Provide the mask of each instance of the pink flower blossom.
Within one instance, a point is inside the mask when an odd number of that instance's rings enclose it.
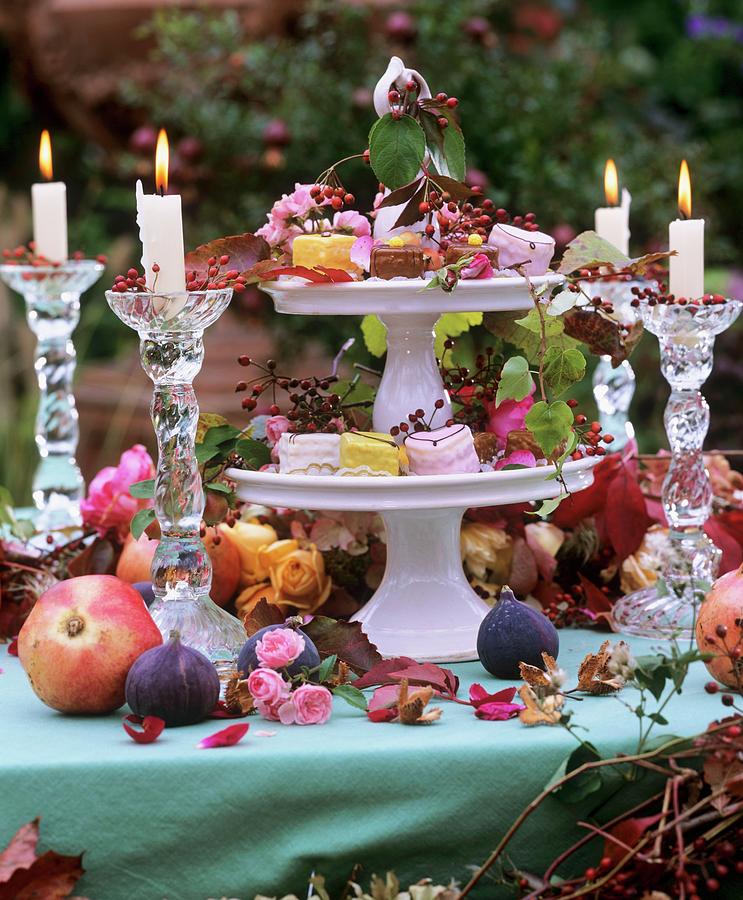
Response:
[[[486,430],[495,434],[498,440],[498,446],[501,450],[505,448],[508,435],[511,431],[523,429],[525,417],[533,405],[533,397],[530,395],[520,401],[510,400],[503,400],[497,408],[494,402],[490,403],[488,424]],[[532,384],[532,395],[536,386]]]
[[[288,666],[300,656],[305,648],[305,642],[303,636],[296,630],[289,628],[281,628],[266,632],[256,645],[256,655],[263,667],[278,669]]]
[[[89,485],[87,497],[81,501],[81,511],[84,525],[95,528],[102,537],[108,530],[115,529],[121,539],[126,537],[132,517],[140,510],[152,504],[150,500],[133,498],[129,493],[129,488],[134,483],[154,477],[156,468],[144,445],[137,444],[122,453],[118,467],[105,467],[97,474]]]
[[[460,277],[463,279],[481,279],[492,278],[494,274],[494,270],[488,257],[483,253],[477,253],[460,271]]]
[[[255,701],[255,705],[258,712],[263,718],[272,721],[280,721],[279,714],[279,710],[285,701],[281,701],[275,705],[267,703],[264,701]]]
[[[332,230],[337,233],[352,234],[358,237],[369,235],[371,234],[371,227],[368,219],[356,210],[347,210],[342,212],[336,212],[333,218],[332,225]]]
[[[309,195],[312,185],[296,183],[294,192],[282,195],[281,199],[277,201],[267,215],[268,223],[257,230],[256,234],[263,237],[273,247],[279,247],[285,250],[291,249],[294,239],[299,235],[305,233],[307,218],[312,211],[318,209],[315,200]]]
[[[330,718],[332,711],[332,695],[328,689],[320,685],[306,683],[295,689],[291,698],[294,708],[294,722],[299,725],[305,725],[324,724]]]
[[[507,688],[490,695],[481,684],[473,684],[470,688],[470,701],[475,709],[475,715],[479,718],[491,721],[502,721],[515,717],[524,707],[519,704],[514,704],[512,700],[516,692],[516,687]]]
[[[517,450],[498,461],[494,467],[496,471],[504,469],[506,466],[515,465],[534,467],[536,466],[536,459],[533,453],[527,450]]]
[[[291,423],[284,415],[276,415],[267,419],[265,423],[265,431],[267,440],[271,446],[277,444],[282,434],[290,430]]]
[[[370,234],[359,236],[350,249],[350,260],[365,271],[370,271],[371,252],[374,246],[380,242],[374,240]]]
[[[269,668],[257,668],[252,671],[248,678],[248,689],[256,704],[261,703],[271,708],[277,707],[289,696],[290,686],[279,672]]]

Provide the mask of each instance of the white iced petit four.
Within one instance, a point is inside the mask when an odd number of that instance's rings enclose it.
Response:
[[[306,433],[299,434],[291,433],[283,433],[278,444],[280,474],[329,475],[335,475],[340,467],[340,435],[321,433],[314,434]]]
[[[555,250],[555,240],[549,235],[538,231],[534,232],[508,225],[496,223],[493,228],[488,239],[488,244],[498,249],[498,263],[501,268],[508,268],[521,264],[528,275],[541,275],[547,272]]]
[[[437,475],[461,473],[475,473],[480,471],[480,462],[474,444],[472,432],[469,427],[463,424],[455,424],[428,431],[412,432],[405,438],[405,447],[410,473],[417,475]]]

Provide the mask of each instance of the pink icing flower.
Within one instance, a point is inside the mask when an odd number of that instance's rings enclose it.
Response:
[[[328,689],[320,685],[306,683],[297,688],[292,695],[294,710],[294,721],[299,725],[306,725],[323,724],[328,721],[332,712],[332,695]]]
[[[337,233],[348,234],[352,234],[359,237],[371,234],[371,227],[368,219],[356,210],[347,210],[342,212],[336,212],[333,218],[332,225],[332,230]]]
[[[497,462],[494,468],[496,471],[512,465],[532,467],[536,467],[536,459],[533,453],[527,450],[517,450]]]
[[[117,467],[105,467],[97,474],[89,485],[87,497],[81,501],[81,511],[84,525],[95,528],[102,537],[108,530],[115,529],[122,540],[126,536],[132,517],[141,509],[151,505],[151,500],[136,499],[129,494],[129,488],[134,483],[154,477],[156,468],[144,445],[138,444],[123,452]]]
[[[305,648],[305,642],[303,637],[298,631],[288,628],[281,628],[266,632],[256,645],[256,654],[262,666],[273,669],[278,669],[288,666],[300,656]]]
[[[267,440],[271,446],[277,444],[281,436],[290,429],[291,423],[284,415],[276,415],[267,419],[265,423],[265,431]]]
[[[510,400],[503,400],[497,408],[494,402],[490,404],[488,424],[486,430],[496,435],[499,449],[505,448],[508,435],[511,431],[523,429],[525,417],[533,405],[533,397],[530,395],[520,401]],[[536,386],[532,385],[532,395]]]
[[[469,263],[460,270],[460,277],[464,279],[479,279],[492,278],[494,274],[494,270],[488,257],[483,253],[477,253]]]
[[[263,704],[268,708],[276,708],[289,696],[290,686],[279,672],[269,668],[257,668],[252,671],[248,678],[248,689],[257,704]]]

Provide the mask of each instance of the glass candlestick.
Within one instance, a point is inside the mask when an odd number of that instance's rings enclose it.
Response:
[[[711,511],[713,495],[709,476],[704,463],[702,448],[709,424],[709,406],[699,390],[712,371],[714,339],[734,322],[741,310],[741,302],[729,300],[722,304],[642,305],[641,312],[646,329],[659,338],[662,374],[672,388],[664,415],[664,423],[672,454],[662,491],[662,503],[669,527],[670,547],[659,587],[646,588],[621,598],[614,606],[614,617],[620,630],[645,637],[692,637],[698,605],[717,574],[721,552],[704,533],[703,527]]]
[[[195,447],[199,410],[192,382],[201,368],[204,355],[203,330],[216,321],[229,304],[232,294],[230,289],[165,294],[107,291],[106,296],[111,309],[123,322],[139,333],[141,365],[154,384],[151,412],[159,453],[154,493],[155,513],[160,526],[161,537],[150,568],[155,599],[149,611],[166,639],[174,628],[179,631],[183,642],[201,652],[214,662],[223,681],[234,674],[236,657],[247,637],[241,622],[217,606],[209,597],[212,578],[211,561],[200,536],[204,496]]]
[[[28,324],[37,339],[35,351],[35,367],[39,389],[39,405],[35,423],[35,439],[40,459],[32,484],[33,501],[39,512],[37,527],[40,532],[50,532],[63,528],[81,525],[80,502],[84,494],[84,482],[75,458],[79,435],[78,417],[72,385],[76,362],[72,334],[79,321],[81,294],[99,279],[104,269],[102,264],[93,260],[70,260],[57,266],[40,266],[7,264],[0,266],[0,276],[5,283],[24,297]]]

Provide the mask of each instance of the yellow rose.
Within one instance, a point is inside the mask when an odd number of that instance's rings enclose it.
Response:
[[[305,613],[313,613],[328,599],[332,586],[332,581],[325,571],[324,558],[313,544],[307,550],[296,549],[279,557],[270,568],[270,579],[274,592],[274,602],[279,605],[287,605]]]
[[[512,557],[512,542],[510,536],[497,527],[484,523],[467,523],[461,528],[460,541],[461,555],[469,571],[478,579],[503,585],[507,580],[510,572]],[[485,578],[489,570],[491,577]]]
[[[620,588],[626,594],[654,585],[663,568],[665,558],[671,551],[670,540],[668,536],[668,529],[658,525],[654,525],[649,529],[637,551],[622,562],[620,573]]]
[[[268,570],[261,560],[260,554],[261,550],[277,541],[277,533],[272,526],[262,524],[256,521],[246,522],[239,521],[231,528],[226,525],[220,526],[220,533],[236,547],[240,556],[241,572],[239,586],[245,588],[268,580],[269,576]]]
[[[259,565],[261,569],[266,571],[266,578],[270,577],[270,571],[285,558],[299,549],[299,544],[297,540],[291,539],[286,539],[282,540],[277,540],[267,546],[260,548],[258,555]]]
[[[276,592],[272,585],[268,582],[264,582],[259,584],[246,587],[238,596],[235,601],[235,604],[238,617],[243,620],[248,616],[263,598],[270,604],[278,607],[283,615],[288,615],[290,611],[276,602]]]

